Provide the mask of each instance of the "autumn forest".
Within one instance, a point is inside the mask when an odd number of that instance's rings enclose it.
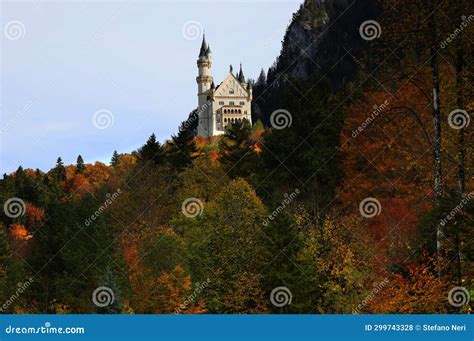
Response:
[[[0,179],[0,304],[1,313],[230,314],[357,314],[472,313],[474,289],[474,123],[471,116],[474,109],[474,2],[465,0],[447,1],[401,0],[357,1],[306,1],[293,16],[282,41],[282,49],[274,64],[253,79],[252,126],[245,120],[228,125],[224,135],[205,138],[196,134],[199,111],[193,109],[169,140],[159,141],[153,133],[143,137],[143,145],[131,153],[113,152],[109,163],[86,163],[79,154],[76,164],[67,165],[59,158],[49,171],[21,167]]]

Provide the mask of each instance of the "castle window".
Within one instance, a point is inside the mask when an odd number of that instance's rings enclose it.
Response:
[[[224,122],[227,122],[227,118],[224,118]]]
[[[227,109],[224,109],[224,114],[227,114]]]
[[[224,105],[224,101],[219,101],[219,105]]]
[[[229,92],[229,94],[234,94],[234,89],[230,89]]]
[[[238,113],[241,114],[241,110],[239,108]]]
[[[240,104],[241,105],[245,105],[245,102],[241,101]]]
[[[234,104],[234,102],[232,101],[228,103],[230,104],[229,105],[233,106]]]

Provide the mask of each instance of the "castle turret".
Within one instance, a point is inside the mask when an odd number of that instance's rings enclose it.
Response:
[[[210,48],[211,47],[207,45],[204,34],[197,63],[198,69],[198,75],[196,79],[198,86],[198,102],[199,107],[203,106],[207,101],[207,92],[210,88],[213,81],[211,72],[212,58],[212,54]]]
[[[245,79],[242,68],[242,64],[240,62],[240,70],[237,76],[238,80],[243,84],[245,84]]]

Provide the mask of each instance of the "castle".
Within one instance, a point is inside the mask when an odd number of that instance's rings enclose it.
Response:
[[[216,87],[211,73],[212,59],[211,47],[206,44],[205,35],[203,38],[197,63],[199,72],[196,79],[198,86],[198,112],[199,116],[198,129],[198,135],[208,137],[223,134],[227,125],[247,119],[251,123],[251,112],[252,90],[251,84],[246,82],[242,69],[242,65],[240,65],[240,70],[237,75],[233,75],[233,70],[231,65],[229,72],[223,82]]]

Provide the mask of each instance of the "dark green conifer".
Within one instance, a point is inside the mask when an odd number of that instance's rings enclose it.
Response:
[[[75,173],[78,174],[82,174],[84,171],[86,167],[85,166],[83,159],[81,155],[80,154],[77,158],[76,165],[76,169]]]
[[[146,163],[151,161],[157,165],[162,164],[164,160],[164,151],[163,147],[160,143],[156,138],[155,134],[153,133],[144,145],[140,148],[138,152],[142,162]]]
[[[168,153],[168,159],[172,166],[177,170],[181,170],[188,166],[196,156],[197,148],[192,135],[188,133],[187,128],[186,122],[182,122],[179,128],[177,135],[172,135],[172,141]]]
[[[120,161],[120,157],[117,151],[115,150],[113,153],[111,160],[110,165],[115,168],[119,165]]]

